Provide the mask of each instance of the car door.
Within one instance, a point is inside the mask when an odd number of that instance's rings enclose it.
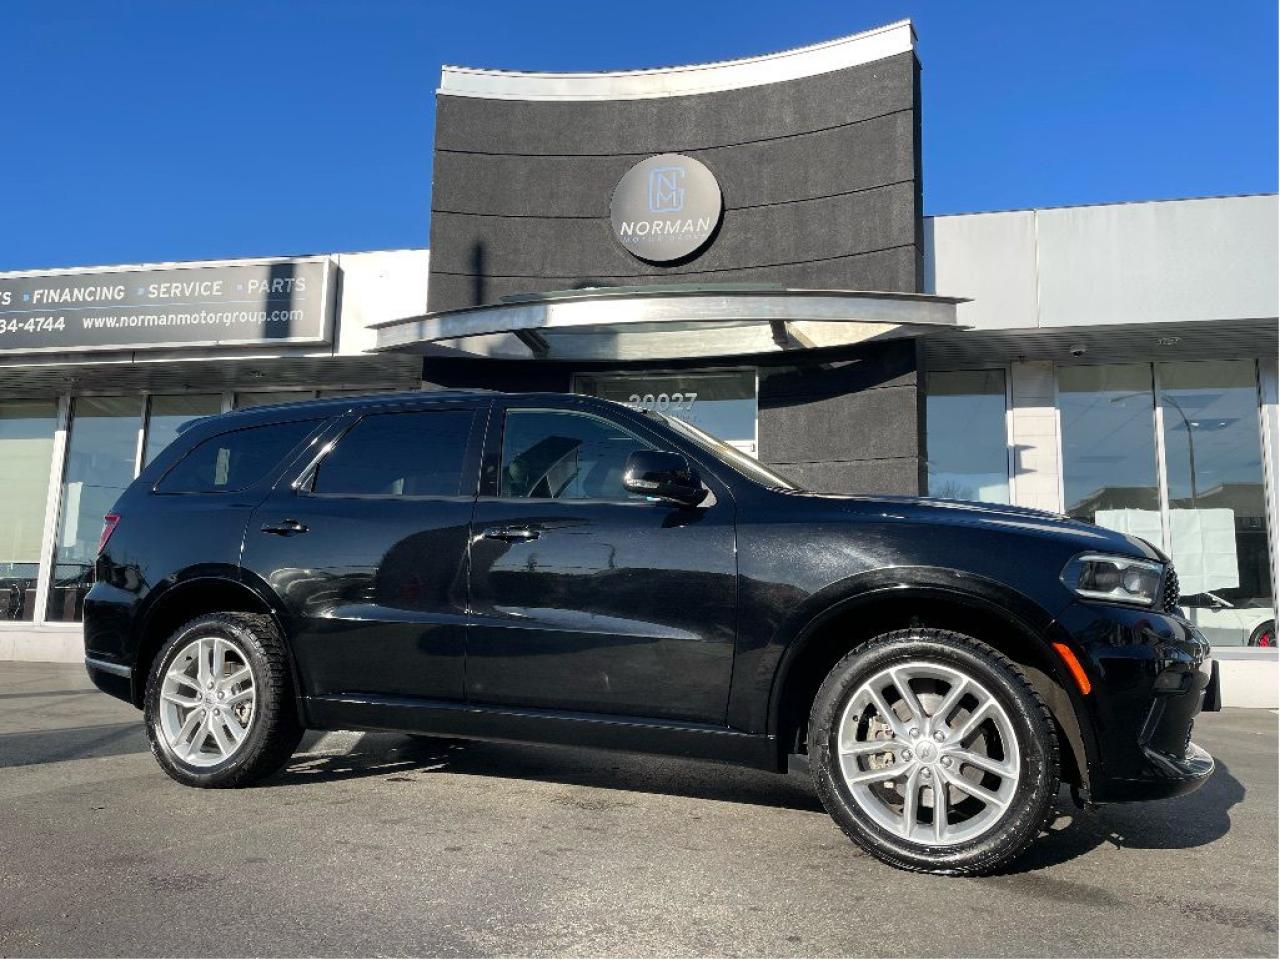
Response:
[[[461,701],[464,697],[467,570],[471,523],[486,402],[402,402],[356,410],[339,436],[324,447],[318,459],[279,484],[253,514],[247,530],[243,561],[247,576],[259,576],[282,601],[289,621],[292,645],[308,695],[365,694]]]
[[[467,692],[472,703],[723,723],[733,663],[736,574],[734,508],[729,491],[714,478],[706,478],[713,491],[704,504],[692,509],[628,494],[621,484],[627,456],[634,450],[662,446],[661,436],[573,406],[526,406],[508,401],[495,404],[486,445],[484,476],[475,512],[470,591],[473,621],[468,635]]]

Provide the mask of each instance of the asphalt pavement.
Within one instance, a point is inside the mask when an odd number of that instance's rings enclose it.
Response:
[[[184,789],[163,775],[150,755],[138,712],[95,691],[77,666],[0,663],[0,956],[490,955],[521,956],[1277,956],[1277,714],[1269,710],[1229,710],[1200,718],[1195,738],[1219,759],[1215,777],[1198,793],[1171,801],[1076,812],[1063,794],[1059,819],[1027,856],[1002,875],[978,879],[929,878],[896,871],[859,852],[828,819],[804,779],[689,761],[540,746],[450,743],[388,734],[310,733],[287,770],[259,787],[234,792]]]

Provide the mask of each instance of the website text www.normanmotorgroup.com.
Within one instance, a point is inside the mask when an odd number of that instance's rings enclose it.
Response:
[[[151,311],[135,313],[86,316],[79,318],[83,329],[90,330],[147,327],[182,327],[206,325],[232,326],[246,324],[255,325],[301,321],[305,312],[300,309],[201,310],[185,312]],[[7,333],[54,333],[66,330],[66,317],[58,315],[7,319],[0,318],[0,335]]]

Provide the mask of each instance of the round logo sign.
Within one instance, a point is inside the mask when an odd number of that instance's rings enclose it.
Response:
[[[640,161],[626,173],[615,188],[611,203],[612,228],[618,241],[638,258],[654,262],[669,262],[686,257],[705,245],[717,228],[722,214],[722,196],[716,178],[706,166],[696,159],[678,154],[663,154]]]

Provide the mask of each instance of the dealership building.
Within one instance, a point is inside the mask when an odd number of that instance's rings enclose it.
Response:
[[[683,416],[814,490],[854,494],[918,494],[992,501],[1057,511],[1148,538],[1174,557],[1187,611],[1215,646],[1227,704],[1276,706],[1277,436],[1277,196],[1233,196],[925,217],[922,204],[920,68],[909,21],[825,43],[743,60],[652,70],[548,75],[445,66],[437,99],[429,249],[0,273],[0,660],[75,660],[82,656],[80,623],[103,513],[188,418],[308,397],[453,387],[580,392]]]

